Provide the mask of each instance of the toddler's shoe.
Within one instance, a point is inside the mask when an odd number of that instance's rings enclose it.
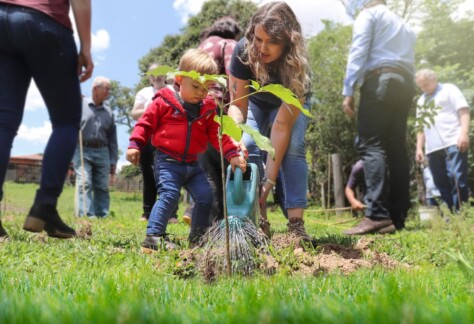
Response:
[[[197,228],[191,228],[190,233],[188,239],[189,243],[189,247],[192,248],[202,245],[202,240],[205,235],[207,231],[207,228],[195,227]]]
[[[177,249],[177,245],[171,241],[167,234],[147,234],[145,239],[141,245],[141,249],[142,253],[149,254],[159,250],[172,250]]]

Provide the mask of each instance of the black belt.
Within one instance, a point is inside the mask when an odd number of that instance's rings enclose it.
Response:
[[[399,74],[406,78],[410,78],[408,72],[400,68],[394,67],[381,67],[370,71],[365,75],[364,80],[365,81],[374,76],[379,75],[383,73],[394,73]]]
[[[193,166],[199,163],[196,161],[186,162],[188,161],[180,161],[170,157],[166,157],[166,158],[162,159],[167,162],[170,162],[182,165],[188,165]]]
[[[101,148],[107,146],[106,144],[94,142],[83,141],[82,145],[83,147],[94,148]]]

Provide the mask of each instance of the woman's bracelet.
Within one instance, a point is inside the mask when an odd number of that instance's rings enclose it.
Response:
[[[262,183],[264,183],[264,182],[269,184],[273,186],[273,188],[276,184],[276,182],[272,180],[265,177],[262,179]]]

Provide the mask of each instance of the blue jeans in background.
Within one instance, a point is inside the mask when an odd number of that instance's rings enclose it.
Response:
[[[190,194],[195,204],[193,210],[191,228],[206,228],[210,226],[209,218],[214,196],[205,172],[198,162],[188,163],[178,162],[160,151],[156,151],[155,166],[154,164],[155,176],[159,198],[154,205],[148,222],[146,235],[161,235],[166,233],[166,229],[169,218],[173,216],[179,201],[181,188],[184,187]]]
[[[459,210],[461,202],[466,202],[469,196],[468,177],[468,152],[461,153],[455,144],[449,147],[427,154],[427,157],[430,169],[432,173],[434,182],[440,193],[443,200],[448,206],[450,210]]]
[[[83,155],[84,169],[82,169],[79,146],[76,150],[73,158],[74,170],[76,174],[76,215],[80,217],[86,215],[89,217],[95,216],[100,217],[104,217],[109,214],[110,202],[110,198],[108,185],[110,170],[110,159],[108,146],[96,148],[83,147]]]
[[[285,209],[294,208],[307,208],[308,166],[306,161],[305,140],[305,134],[308,124],[308,118],[302,113],[300,113],[293,127],[289,144],[280,168],[278,177],[281,182],[280,193],[279,198],[285,200],[282,202]],[[259,107],[249,100],[249,106],[246,124],[257,130],[263,135],[267,135],[276,116],[279,108],[270,110]],[[266,154],[258,148],[251,136],[245,132],[242,139],[249,152],[248,163],[254,163],[258,166],[261,178],[265,174],[264,169],[264,158]]]
[[[77,142],[82,103],[80,85],[77,72],[77,49],[73,36],[73,32],[50,17],[36,10],[14,5],[0,4],[0,164],[0,201],[3,196],[3,186],[13,141],[22,120],[27,92],[32,78],[35,82],[45,102],[52,125],[52,132],[44,152],[40,187],[36,194],[35,203],[44,203],[56,206],[58,197],[61,193],[72,156]]]

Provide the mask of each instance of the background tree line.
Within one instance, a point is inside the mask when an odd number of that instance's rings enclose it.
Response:
[[[341,109],[342,97],[342,87],[353,28],[329,21],[324,21],[324,29],[307,40],[310,61],[313,74],[313,97],[312,112],[314,116],[307,132],[307,153],[310,171],[309,188],[314,204],[321,204],[322,188],[326,188],[329,180],[328,164],[328,156],[333,153],[341,153],[343,162],[343,172],[347,176],[353,163],[359,158],[354,146],[356,131],[355,120],[346,118]],[[474,43],[471,38],[474,33],[474,20],[467,15],[456,17],[455,12],[462,0],[388,0],[388,6],[406,20],[417,32],[416,65],[418,69],[427,67],[437,71],[441,82],[453,83],[459,86],[472,105],[474,97]],[[257,7],[253,2],[241,0],[208,0],[198,14],[190,18],[187,25],[182,29],[180,34],[166,36],[160,45],[154,48],[139,61],[139,70],[143,77],[133,89],[121,86],[118,82],[114,82],[110,103],[116,115],[117,123],[125,125],[131,130],[134,125],[130,115],[135,93],[147,84],[147,79],[144,75],[149,65],[153,62],[177,67],[181,54],[189,48],[198,47],[202,31],[211,25],[213,21],[224,15],[232,15],[244,30]],[[414,127],[415,103],[410,116],[407,140],[410,149],[414,176],[416,172],[414,157],[415,132]],[[138,170],[130,170],[124,169],[124,173],[137,174]],[[348,0],[339,0],[343,5],[347,5]],[[474,166],[474,158],[470,158],[470,163]]]

